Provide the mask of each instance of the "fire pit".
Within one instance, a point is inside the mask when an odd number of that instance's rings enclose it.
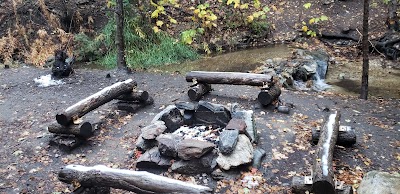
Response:
[[[141,133],[136,143],[136,148],[144,153],[137,160],[136,167],[140,170],[144,170],[157,168],[171,168],[172,171],[185,174],[211,173],[217,167],[225,170],[252,162],[253,158],[253,148],[252,143],[256,141],[256,132],[253,115],[253,111],[240,109],[237,104],[230,105],[229,107],[204,101],[197,102],[199,103],[183,102],[178,103],[169,106],[155,116],[151,124],[141,129]]]

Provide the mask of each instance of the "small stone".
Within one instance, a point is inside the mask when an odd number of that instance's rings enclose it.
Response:
[[[167,128],[165,125],[166,124],[162,121],[157,121],[153,123],[152,124],[141,129],[142,134],[141,135],[143,139],[148,140],[152,140],[156,139],[156,137],[164,132]]]
[[[178,152],[177,151],[177,147],[178,143],[182,140],[182,137],[178,135],[169,133],[167,134],[162,134],[155,139],[158,141],[158,148],[161,154],[166,156],[175,157],[173,158],[177,157]]]
[[[171,158],[167,157],[161,155],[157,147],[155,147],[147,151],[139,157],[137,161],[136,166],[139,169],[143,169],[162,168],[167,168],[171,166]]]
[[[224,130],[220,135],[220,140],[218,146],[220,152],[225,155],[232,153],[235,148],[236,145],[238,140],[239,132],[238,130]]]
[[[185,139],[180,142],[177,144],[178,157],[185,160],[189,160],[195,158],[199,158],[211,150],[215,147],[215,144],[205,141],[198,140],[192,139]]]

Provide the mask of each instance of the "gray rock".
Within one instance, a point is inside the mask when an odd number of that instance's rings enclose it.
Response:
[[[207,125],[217,125],[223,127],[227,125],[231,118],[230,112],[223,105],[210,103],[205,101],[199,101],[198,106],[194,114],[194,124]]]
[[[136,163],[136,168],[141,169],[163,168],[169,168],[171,165],[171,158],[167,157],[161,155],[157,147],[155,147],[147,151],[139,157]]]
[[[218,147],[220,152],[221,153],[225,155],[232,153],[237,143],[239,134],[239,131],[235,129],[236,130],[224,130],[224,131],[220,133],[220,139]]]
[[[155,121],[161,120],[161,117],[165,114],[171,111],[171,110],[176,108],[176,106],[174,105],[170,105],[168,106],[163,110],[156,115],[151,122],[152,123],[157,122]]]
[[[171,133],[173,132],[184,124],[184,120],[183,116],[178,108],[174,107],[176,108],[173,108],[169,111],[165,113],[161,116],[160,120],[164,121],[167,128],[166,132]]]
[[[364,177],[357,191],[358,194],[398,194],[400,191],[400,175],[399,173],[395,174],[390,174],[386,172],[374,171],[369,171]]]
[[[259,169],[261,167],[261,163],[262,159],[266,154],[265,150],[264,150],[260,148],[256,148],[258,149],[254,150],[253,157],[253,162],[252,164],[253,168]]]
[[[176,105],[175,106],[179,109],[188,110],[192,110],[193,112],[196,108],[197,110],[197,104],[190,102],[178,102],[174,104]]]
[[[242,119],[232,118],[229,122],[225,128],[225,129],[230,130],[237,130],[243,134],[246,130],[246,126],[247,128],[245,121]]]
[[[142,135],[140,135],[137,139],[136,144],[135,144],[138,149],[142,151],[145,151],[150,149],[157,145],[157,141],[155,140],[147,140],[143,139]]]
[[[212,178],[215,180],[234,180],[240,177],[237,176],[241,174],[234,171],[224,171],[218,168],[214,170],[211,174]]]
[[[179,173],[186,174],[190,174],[209,173],[213,171],[213,170],[216,166],[216,157],[217,155],[215,151],[212,151],[198,159],[189,160],[189,161],[182,160],[174,162],[171,167],[172,171]]]
[[[182,140],[182,137],[178,135],[169,133],[167,134],[163,134],[159,135],[156,139],[158,143],[158,148],[161,154],[165,156],[174,157],[174,158],[177,157],[177,147],[178,143]]]
[[[199,158],[211,150],[215,147],[215,144],[205,141],[190,139],[185,139],[178,143],[177,147],[178,153],[178,157],[185,160],[190,160],[194,158]]]
[[[143,139],[148,140],[152,140],[156,139],[156,137],[164,132],[167,128],[165,125],[166,124],[162,121],[157,121],[141,129],[142,134],[141,135]]]
[[[252,161],[253,157],[253,149],[252,144],[246,135],[239,135],[239,136],[237,144],[233,152],[229,155],[227,155],[219,154],[217,158],[217,163],[219,167],[225,170],[229,170],[232,167],[236,167],[241,165],[250,163]]]
[[[251,141],[251,142],[255,143],[257,140],[257,132],[255,124],[254,115],[252,110],[237,110],[233,112],[232,113],[232,118],[241,119],[245,121],[246,125],[246,130],[248,134]]]

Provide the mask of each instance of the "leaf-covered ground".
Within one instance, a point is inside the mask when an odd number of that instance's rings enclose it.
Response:
[[[32,79],[50,73],[50,71],[27,67],[14,69],[0,69],[0,140],[1,144],[0,155],[0,193],[44,193],[63,192],[68,193],[74,188],[57,180],[58,169],[68,164],[94,165],[102,164],[115,168],[134,169],[134,146],[140,127],[147,125],[156,113],[168,105],[178,101],[188,101],[186,90],[189,84],[185,82],[184,76],[179,74],[136,73],[130,75],[114,72],[78,69],[74,75],[65,80],[66,84],[44,88],[38,88]],[[244,108],[254,110],[260,139],[256,146],[264,149],[267,153],[259,170],[243,168],[233,173],[231,180],[215,182],[208,175],[192,176],[164,173],[164,175],[183,180],[213,186],[217,193],[275,193],[289,191],[292,176],[303,175],[310,175],[314,148],[310,143],[311,129],[321,125],[325,117],[337,109],[342,113],[341,124],[354,127],[357,135],[357,144],[350,148],[336,146],[334,156],[335,173],[338,179],[357,187],[364,174],[372,169],[398,173],[400,165],[400,99],[373,99],[366,101],[330,93],[322,93],[283,91],[281,97],[284,102],[291,103],[295,106],[289,115],[276,112],[273,108],[262,108],[256,100],[259,89],[256,87],[216,85],[213,90],[205,99],[219,104],[238,103]],[[45,128],[54,121],[56,114],[81,99],[119,80],[123,80],[129,78],[137,80],[139,88],[148,91],[155,99],[155,104],[142,109],[133,115],[112,110],[109,103],[90,113],[84,119],[92,122],[101,120],[106,124],[84,145],[70,152],[64,152],[57,148],[49,145],[50,135]],[[257,187],[249,190],[241,181],[245,175],[252,175],[262,183]],[[111,73],[111,78],[106,78],[106,73]],[[114,190],[115,194],[123,191]]]

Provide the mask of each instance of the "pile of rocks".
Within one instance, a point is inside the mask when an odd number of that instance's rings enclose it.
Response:
[[[215,104],[204,101],[196,103],[182,102],[169,106],[155,116],[151,124],[141,129],[141,134],[138,138],[136,145],[137,149],[144,152],[137,160],[136,167],[140,170],[159,168],[171,168],[172,171],[180,173],[189,174],[210,173],[218,167],[225,170],[245,164],[251,163],[253,159],[253,147],[252,142],[256,142],[256,132],[253,115],[253,111],[239,109],[237,104],[226,107],[219,104]]]

